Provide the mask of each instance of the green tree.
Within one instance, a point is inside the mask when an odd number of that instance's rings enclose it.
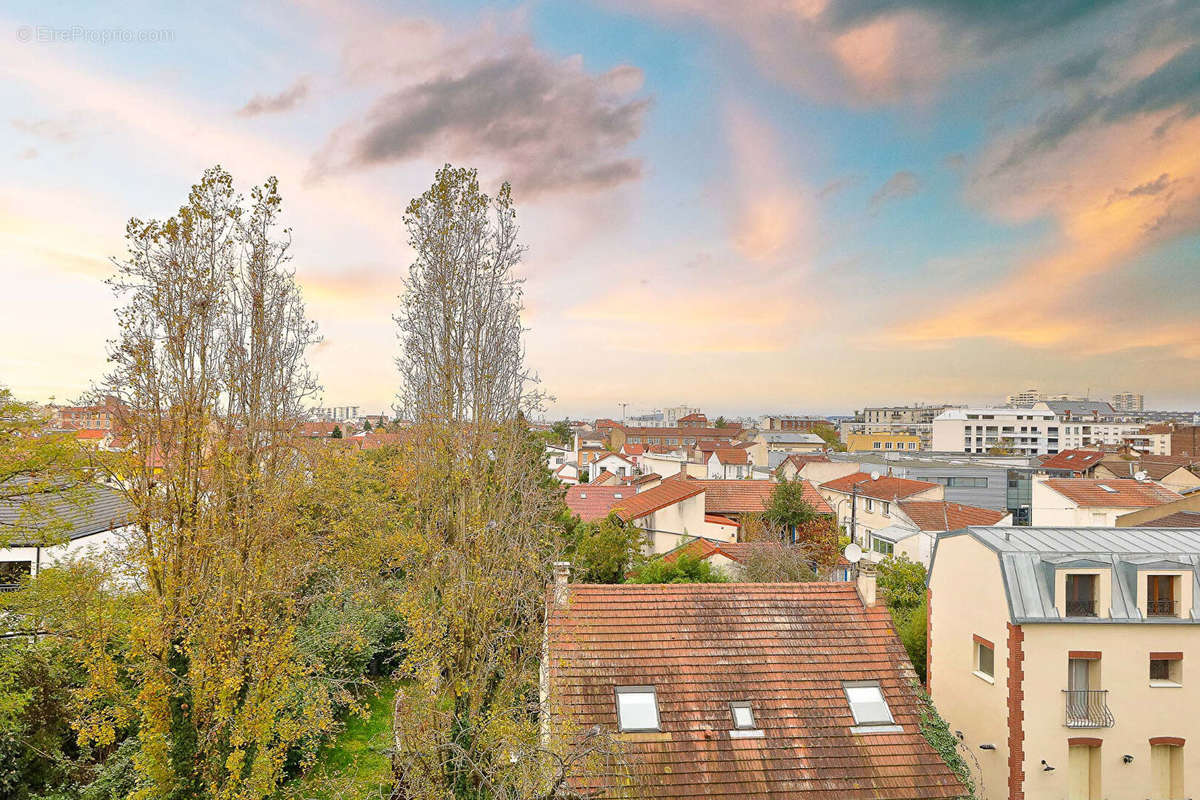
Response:
[[[330,434],[330,438],[339,439],[343,438],[343,433],[339,425],[335,425],[333,429]]]
[[[635,527],[627,525],[614,513],[603,519],[576,525],[570,535],[564,557],[570,560],[573,566],[575,579],[580,582],[614,584],[623,582],[627,573],[643,563],[642,548],[644,541],[643,533]]]
[[[846,445],[842,442],[836,429],[832,425],[826,424],[813,426],[813,432],[824,440],[827,446],[831,449],[838,452],[845,452],[847,449]]]
[[[926,583],[926,568],[918,562],[914,562],[905,553],[897,557],[888,557],[877,565],[877,586],[881,599],[889,608],[898,634],[905,647],[914,668],[923,683],[926,679],[927,628]]]
[[[725,419],[723,416],[719,416],[713,421],[713,426],[717,428],[723,428],[727,424]]]
[[[517,237],[516,212],[507,183],[494,198],[481,191],[475,171],[447,166],[438,171],[433,186],[409,204],[404,219],[415,258],[408,271],[401,307],[395,317],[402,353],[397,362],[401,380],[400,402],[414,434],[403,450],[402,488],[411,508],[398,551],[403,553],[404,582],[396,602],[405,622],[404,686],[395,699],[393,765],[396,796],[412,800],[563,797],[575,770],[585,774],[595,766],[564,739],[543,740],[539,726],[543,714],[538,691],[546,591],[558,553],[561,491],[547,486],[543,443],[525,424],[542,406],[524,359],[521,288],[513,272],[524,250]]]
[[[372,425],[369,418],[364,420],[364,425],[363,427],[364,431],[369,432],[372,430]]]
[[[690,553],[682,552],[675,558],[670,560],[660,557],[645,563],[630,576],[628,583],[645,584],[719,583],[727,582],[727,578],[708,561]]]
[[[17,400],[8,388],[0,385],[0,505],[13,512],[0,519],[0,548],[16,540],[52,544],[66,534],[66,524],[60,513],[65,505],[87,503],[88,497],[84,487],[90,482],[94,468],[92,459],[70,433],[52,433],[47,430],[51,415],[34,404]],[[57,503],[36,502],[52,493]]]
[[[562,446],[569,446],[573,440],[573,436],[568,421],[565,419],[554,423],[551,429],[552,439],[554,442]]]
[[[913,561],[905,553],[895,557],[888,557],[877,565],[877,586],[882,600],[892,609],[912,609],[920,605],[926,596],[926,583],[927,571],[923,564]]]

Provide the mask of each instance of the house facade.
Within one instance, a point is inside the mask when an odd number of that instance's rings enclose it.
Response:
[[[1038,476],[1032,483],[1032,523],[1039,526],[1064,527],[1098,526],[1114,527],[1119,516],[1138,510],[1164,504],[1179,499],[1180,495],[1153,482],[1129,479],[1073,478],[1050,478]]]
[[[1200,567],[1200,529],[1126,528],[967,528],[938,536],[929,576],[928,688],[942,716],[979,758],[983,800],[1082,798],[1186,798],[1200,786],[1200,717],[1183,711],[1200,705],[1200,681],[1191,679],[1184,665],[1200,658],[1200,614],[1197,572]]]

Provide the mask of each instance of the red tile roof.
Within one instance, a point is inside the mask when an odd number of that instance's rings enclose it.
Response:
[[[696,422],[701,421],[707,423],[708,419],[706,415],[702,413],[692,413],[679,418],[678,418],[677,422]]]
[[[943,501],[901,501],[897,505],[921,530],[935,532],[956,530],[971,526],[993,526],[1009,515],[1007,512]]]
[[[656,511],[702,493],[705,489],[689,481],[665,481],[656,486],[641,492],[621,501],[615,507],[616,512],[625,521],[632,521],[648,515]]]
[[[739,465],[749,464],[747,451],[740,448],[719,447],[714,452],[720,464]]]
[[[635,490],[629,487],[576,485],[568,488],[566,494],[566,504],[572,513],[578,515],[583,523],[606,517],[615,505],[634,495]]]
[[[787,583],[781,584],[571,585],[567,602],[551,608],[548,627],[551,719],[556,726],[617,732],[615,686],[655,686],[661,734],[623,736],[637,785],[625,786],[603,775],[581,776],[575,789],[608,788],[606,797],[723,798],[730,800],[834,800],[929,800],[961,796],[963,788],[919,732],[919,702],[911,685],[914,676],[885,609],[864,609],[851,583]],[[842,682],[877,680],[900,732],[857,734]],[[730,702],[748,701],[762,738],[731,738]]]
[[[1130,527],[1148,527],[1152,528],[1163,527],[1194,528],[1200,528],[1200,511],[1178,511],[1157,519],[1135,524]]]
[[[87,440],[102,440],[110,432],[103,429],[75,429],[74,434],[76,439]]]
[[[872,480],[870,473],[858,472],[820,484],[822,488],[849,494],[857,482],[859,496],[890,501],[901,499],[932,489],[936,489],[940,484],[890,476],[881,476],[876,480]]]
[[[705,490],[705,513],[759,513],[764,510],[777,484],[772,481],[758,480],[689,479],[689,483],[702,485]],[[803,496],[819,513],[833,513],[833,509],[810,482],[804,481]]]
[[[605,469],[600,472],[595,478],[589,481],[589,485],[599,486],[616,477],[615,473],[613,473]]]
[[[704,519],[706,523],[733,526],[737,526],[740,524],[734,520],[724,516],[715,514],[705,514]]]
[[[1147,508],[1180,499],[1181,495],[1152,482],[1141,482],[1131,479],[1048,478],[1045,482],[1047,486],[1082,507],[1106,507]],[[1104,490],[1105,485],[1112,491]]]
[[[806,463],[830,463],[831,459],[827,455],[821,454],[793,454],[785,458],[776,469],[777,473],[786,464],[790,463],[795,466],[797,470],[802,469]]]
[[[641,444],[633,444],[627,443],[623,445],[622,450],[625,454],[631,456],[642,455],[645,451],[645,445]]]
[[[1045,469],[1070,470],[1081,472],[1090,468],[1104,459],[1107,454],[1103,452],[1091,450],[1064,450],[1042,461],[1041,467]]]

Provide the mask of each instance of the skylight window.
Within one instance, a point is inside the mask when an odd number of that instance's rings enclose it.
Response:
[[[735,728],[745,730],[755,728],[752,709],[749,702],[735,702],[731,704],[731,709]]]
[[[1111,493],[1117,493],[1117,490],[1105,484],[1099,484],[1098,487],[1106,492]]]
[[[844,683],[844,690],[857,726],[891,725],[894,721],[887,703],[877,682],[868,682],[864,683]]]
[[[655,690],[653,686],[616,687],[616,695],[619,730],[624,731],[659,731],[659,722]]]

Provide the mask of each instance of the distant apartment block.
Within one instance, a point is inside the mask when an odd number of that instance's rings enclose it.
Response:
[[[1008,406],[1021,406],[1028,407],[1043,399],[1043,395],[1040,389],[1036,388],[1030,388],[1006,396],[1005,401]]]
[[[1029,456],[1053,454],[1066,450],[1098,445],[1145,445],[1146,427],[1139,421],[1119,419],[1109,404],[1085,401],[1040,401],[1029,408],[989,407],[951,410],[939,416],[933,423],[933,449],[938,451],[983,454],[1000,452]]]
[[[970,527],[937,537],[928,580],[928,687],[939,711],[980,764],[983,797],[1037,800],[1193,797],[1200,782],[1200,719],[1184,710],[1200,706],[1200,678],[1188,665],[1200,658],[1200,592],[1195,589],[1200,560],[1200,528]]]
[[[805,431],[810,432],[818,428],[832,426],[828,419],[788,415],[765,415],[758,420],[758,426],[760,430],[775,431]]]
[[[882,433],[851,433],[846,435],[843,441],[849,451],[854,452],[887,450],[892,451],[916,451],[921,449],[921,438],[918,434],[886,432]]]
[[[1113,395],[1111,403],[1114,409],[1120,412],[1140,412],[1144,410],[1144,397],[1142,394],[1130,392],[1118,392]]]
[[[338,422],[357,419],[359,416],[360,407],[356,405],[345,405],[347,406],[325,407],[317,407],[312,410],[312,415],[318,420],[322,420]]]

